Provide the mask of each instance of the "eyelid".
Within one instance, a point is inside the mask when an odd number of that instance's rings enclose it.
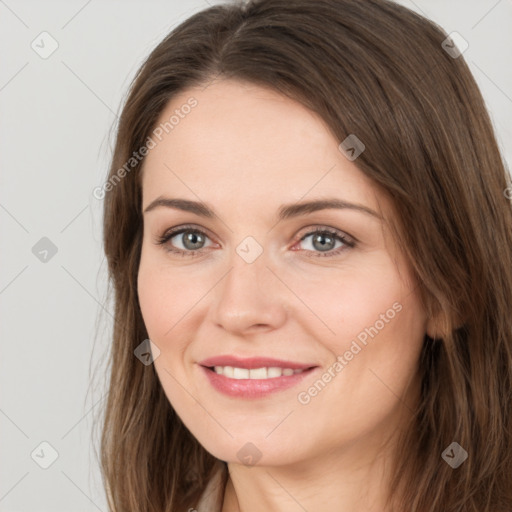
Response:
[[[312,224],[301,229],[300,232],[304,231],[304,235],[297,235],[300,242],[304,237],[312,234],[315,232],[331,232],[339,236],[344,238],[348,241],[355,243],[353,244],[360,242],[357,238],[342,230],[331,226],[319,224]]]
[[[183,224],[167,229],[162,235],[157,238],[162,239],[171,237],[179,234],[184,231],[196,231],[202,233],[211,239],[215,238],[210,235],[210,231],[203,227],[198,226],[193,224]]]
[[[184,224],[168,229],[161,235],[156,237],[155,242],[158,245],[165,245],[172,238],[187,231],[196,232],[202,234],[206,237],[213,241],[213,237],[209,235],[209,231],[205,228],[201,227],[191,224]],[[187,256],[195,253],[202,252],[204,248],[200,248],[202,249],[186,251]],[[185,252],[180,249],[176,249],[166,249],[170,252],[180,253]]]

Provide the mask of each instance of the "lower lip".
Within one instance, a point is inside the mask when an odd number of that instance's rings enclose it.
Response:
[[[212,386],[218,391],[228,396],[242,398],[261,398],[276,392],[288,389],[296,385],[313,372],[317,368],[313,368],[288,376],[284,376],[267,379],[232,379],[216,373],[214,370],[201,366],[203,371],[209,380]]]

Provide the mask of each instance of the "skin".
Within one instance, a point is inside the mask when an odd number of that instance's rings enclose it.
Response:
[[[139,301],[149,337],[161,352],[154,364],[167,398],[190,431],[211,454],[227,463],[230,474],[222,511],[382,511],[396,437],[418,400],[417,366],[424,335],[434,328],[424,311],[410,267],[396,246],[383,219],[393,222],[391,205],[375,184],[338,150],[339,142],[315,113],[272,90],[237,81],[221,80],[202,88],[189,89],[174,97],[160,117],[165,121],[192,96],[199,102],[146,156],[143,178],[143,210],[159,196],[202,201],[215,210],[217,216],[210,219],[172,208],[158,207],[144,214],[144,233],[138,280]],[[229,398],[213,389],[197,363],[207,357],[229,353],[243,357],[265,356],[321,366],[297,386],[261,399]],[[402,308],[306,406],[298,401],[298,393],[306,390],[346,352],[357,335],[398,302]],[[351,209],[326,209],[277,222],[278,209],[282,205],[331,196],[368,207],[384,219]],[[154,242],[167,231],[188,223],[206,232],[201,253],[180,255],[165,250],[170,246],[190,252],[182,233],[161,246]],[[323,258],[313,235],[299,240],[316,227],[333,228],[357,240],[356,247],[343,246],[340,240],[329,252],[345,247],[339,254]],[[247,263],[235,250],[248,235],[254,238],[264,251],[253,263]],[[250,441],[262,454],[255,466],[244,465],[236,453]]]

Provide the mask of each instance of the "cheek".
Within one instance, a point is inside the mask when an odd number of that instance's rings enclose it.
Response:
[[[150,266],[141,261],[138,277],[138,296],[141,310],[144,321],[149,337],[154,341],[161,339],[162,335],[170,326],[170,318],[167,317],[166,311],[170,312],[174,310],[174,305],[168,302],[173,299],[173,295],[162,281],[159,274]]]
[[[150,338],[158,344],[167,339],[171,339],[180,326],[188,312],[200,299],[205,292],[194,284],[186,269],[174,270],[168,268],[154,257],[146,257],[142,254],[138,276],[138,296],[143,319]]]
[[[393,397],[387,387],[401,391],[406,387],[409,379],[416,373],[418,359],[424,337],[426,320],[424,311],[409,275],[403,280],[392,263],[388,265],[373,266],[379,271],[365,272],[345,272],[334,279],[321,278],[315,283],[304,284],[296,291],[314,314],[297,315],[303,329],[311,334],[311,338],[330,353],[327,367],[336,377],[331,379],[327,374],[334,395],[325,394],[324,398],[336,399],[336,394],[343,393],[356,409],[357,402],[378,401],[388,396],[393,402]],[[341,355],[343,368],[333,366]]]
[[[187,314],[195,303],[199,300],[197,296],[200,291],[191,286],[186,271],[171,271],[167,268],[153,255],[146,257],[143,249],[138,276],[138,295],[142,316],[150,339],[159,348],[160,353],[154,362],[155,369],[164,391],[169,401],[177,411],[188,411],[193,409],[193,405],[188,394],[183,392],[182,383],[187,382],[183,355],[190,340],[188,334],[192,331]]]
[[[318,272],[314,278],[300,279],[291,275],[287,276],[287,282],[293,282],[294,291],[299,299],[307,306],[308,311],[295,317],[301,321],[302,325],[330,346],[331,350],[346,350],[345,345],[359,335],[363,339],[365,330],[376,323],[379,330],[386,328],[398,316],[397,309],[401,309],[402,302],[408,291],[391,265],[377,265],[374,260],[371,266],[344,268],[337,272],[332,269],[324,269],[330,272]]]
[[[327,443],[347,441],[369,432],[392,417],[402,403],[413,408],[413,400],[406,396],[418,369],[418,360],[424,336],[424,315],[417,297],[407,288],[403,288],[398,280],[380,281],[374,279],[367,282],[359,279],[356,286],[347,282],[345,288],[327,287],[326,292],[331,298],[318,298],[318,310],[324,321],[336,332],[335,336],[329,333],[316,339],[332,353],[321,377],[301,385],[299,400],[309,429],[323,431]],[[292,436],[293,428],[285,433]],[[414,396],[414,389],[409,396]]]
[[[358,276],[354,282],[347,280],[346,285],[338,290],[330,289],[331,301],[324,300],[322,312],[336,334],[323,339],[335,359],[341,357],[342,369],[336,374],[329,398],[334,400],[336,396],[344,396],[348,409],[362,413],[358,405],[362,403],[371,404],[376,417],[384,415],[396,402],[396,396],[401,396],[417,372],[418,360],[424,338],[426,318],[419,297],[409,285],[403,282],[395,272],[389,269],[387,273],[376,274],[365,279]]]

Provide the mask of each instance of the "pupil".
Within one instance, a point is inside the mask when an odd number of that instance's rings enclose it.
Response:
[[[198,241],[201,237],[201,235],[197,233],[189,232],[185,237],[185,246],[190,249],[196,249],[200,248],[195,246],[191,247],[186,244],[189,242],[193,245],[197,244],[201,244],[200,240],[199,243]]]
[[[325,234],[319,234],[314,237],[313,244],[315,248],[321,250],[321,251],[325,251],[334,248],[332,247],[331,247],[334,241],[334,239],[331,235]],[[325,242],[321,242],[322,239],[328,239],[331,241],[326,243]],[[318,248],[316,245],[317,241],[319,244]]]

